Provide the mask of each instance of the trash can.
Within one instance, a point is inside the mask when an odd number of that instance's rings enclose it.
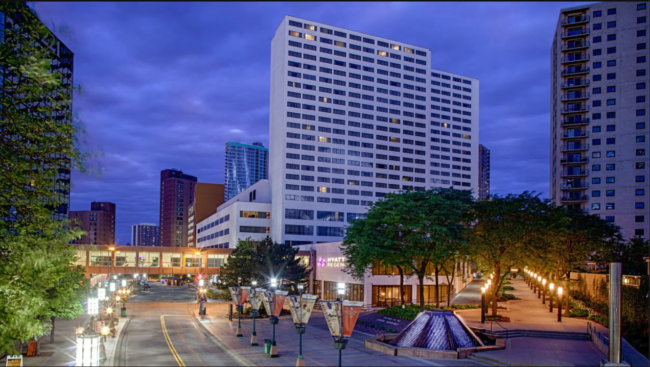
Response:
[[[264,353],[269,356],[271,348],[272,344],[272,340],[270,339],[264,339],[265,344],[264,349]]]

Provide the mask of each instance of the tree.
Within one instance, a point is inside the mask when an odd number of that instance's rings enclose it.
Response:
[[[621,241],[614,242],[609,246],[603,248],[592,255],[591,260],[595,261],[601,266],[605,267],[612,262],[621,262],[624,274],[629,275],[638,275],[647,274],[647,265],[643,258],[648,256],[650,252],[650,241],[637,237],[628,240],[627,242]]]
[[[400,266],[408,261],[408,265],[418,280],[420,307],[424,309],[424,278],[432,275],[432,265],[446,262],[449,244],[461,241],[466,229],[463,222],[469,209],[467,203],[459,199],[460,194],[447,193],[436,190],[410,191],[398,193],[390,193],[371,207],[366,216],[366,220],[353,229],[352,234],[343,241],[342,252],[347,256],[352,256],[348,263],[353,273],[359,274],[375,261],[384,261],[390,265]],[[371,246],[377,246],[380,250],[372,250]],[[391,247],[396,251],[390,252]],[[436,276],[436,288],[438,282]]]
[[[24,342],[47,331],[52,316],[67,313],[68,317],[75,317],[81,308],[73,306],[80,301],[73,278],[65,275],[72,266],[76,250],[66,245],[84,233],[70,227],[68,220],[58,220],[62,213],[67,213],[66,194],[69,190],[69,174],[73,167],[85,173],[85,157],[76,146],[81,127],[72,121],[72,92],[71,67],[72,55],[37,18],[24,3],[1,2],[0,11],[4,16],[4,25],[0,32],[0,70],[2,74],[2,86],[0,92],[0,353],[16,353],[14,341]],[[54,55],[50,49],[58,50],[60,55]]]
[[[538,239],[543,230],[549,228],[553,225],[549,215],[550,201],[539,199],[539,195],[534,196],[529,191],[518,195],[512,194],[504,196],[492,195],[489,200],[475,202],[474,208],[476,220],[470,234],[470,245],[475,259],[482,267],[494,272],[495,277],[491,295],[493,300],[497,300],[498,292],[509,272],[525,259],[529,251],[537,251]],[[497,316],[497,301],[492,303],[492,315]]]
[[[311,270],[301,262],[301,258],[297,256],[299,250],[290,245],[276,243],[268,236],[259,242],[253,241],[250,237],[244,240],[239,240],[238,245],[229,256],[227,264],[221,268],[220,279],[220,288],[225,291],[229,286],[248,285],[254,280],[260,285],[267,284],[271,278],[282,279],[284,285],[289,286],[292,293],[296,292],[298,284],[306,284]]]

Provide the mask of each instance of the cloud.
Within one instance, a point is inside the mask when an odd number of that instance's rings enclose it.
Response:
[[[268,130],[271,38],[284,15],[292,15],[428,48],[432,51],[432,67],[480,79],[480,141],[492,151],[492,188],[499,194],[535,190],[548,196],[549,134],[549,52],[560,9],[581,3],[472,3],[447,2],[315,3],[123,2],[45,2],[34,5],[44,22],[72,30],[59,35],[75,54],[74,80],[84,88],[84,94],[74,99],[74,107],[84,122],[87,131],[86,146],[104,153],[96,162],[103,168],[101,177],[73,174],[72,209],[87,210],[92,200],[117,203],[117,239],[120,245],[130,241],[130,225],[142,222],[158,223],[160,170],[173,167],[198,177],[201,182],[223,183],[225,144],[229,141],[249,143],[259,141],[268,146]]]

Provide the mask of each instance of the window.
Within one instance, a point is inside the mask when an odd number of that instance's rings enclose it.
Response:
[[[615,164],[607,164],[606,166],[606,170],[615,170]]]
[[[593,13],[593,17],[601,17],[602,15],[602,11],[594,11]]]
[[[636,126],[637,129],[645,129],[645,123],[643,122],[639,123],[637,123]]]
[[[614,118],[616,117],[615,112],[611,111],[613,112],[607,112],[606,115],[608,119],[610,118]]]
[[[616,79],[616,73],[608,73],[607,76],[607,80],[611,80]]]
[[[611,145],[616,143],[616,139],[614,138],[607,138],[606,141],[608,145]]]
[[[645,102],[645,96],[637,96],[636,98],[636,102],[639,103]]]
[[[607,66],[609,67],[616,66],[616,60],[611,60],[607,61]]]
[[[598,43],[602,41],[602,37],[600,36],[596,36],[598,37],[593,37],[593,41],[594,43]]]
[[[640,56],[638,57],[637,58],[637,63],[645,63],[646,61],[646,57],[644,56]],[[645,75],[645,71],[644,69],[643,75]],[[637,73],[638,75],[638,72]]]
[[[594,75],[593,78],[594,81],[601,81],[602,78],[601,75],[597,74],[599,75]]]
[[[637,50],[645,50],[646,48],[646,43],[638,43],[637,46]]]
[[[646,22],[646,18],[645,16],[643,17],[637,17],[637,24],[647,23]]]
[[[639,3],[641,4],[637,4],[637,10],[645,10],[646,8],[646,4],[644,3]]]
[[[595,197],[600,197],[601,195],[600,190],[593,190],[592,192],[592,196]]]
[[[615,183],[615,177],[606,177],[606,183]],[[609,194],[608,196],[610,196]],[[612,194],[611,196],[613,196]]]
[[[646,85],[645,83],[637,83],[636,85],[636,89],[639,90],[645,89]]]
[[[607,50],[607,54],[612,54],[616,53],[616,47],[608,47]]]
[[[601,156],[601,152],[592,152],[592,158],[600,158]]]
[[[645,109],[638,109],[640,110],[636,110],[636,116],[645,116]]]
[[[607,23],[607,28],[612,28],[616,27],[616,21],[611,21]]]
[[[610,197],[614,197],[615,195],[615,190],[606,190],[606,196]]]
[[[593,26],[593,30],[598,30],[602,29],[602,24],[600,23],[595,24]]]
[[[596,133],[601,132],[601,127],[599,126],[593,126],[592,128],[592,132]]]
[[[593,88],[592,91],[593,94],[600,94],[601,92],[601,88],[599,87],[597,88]]]
[[[609,158],[615,157],[615,151],[607,151],[606,153],[606,157]]]
[[[613,222],[615,221],[615,217],[613,216],[606,216],[606,222]]]
[[[636,180],[634,181],[639,182],[645,182],[645,176],[636,176]]]
[[[600,204],[598,203],[593,203],[591,209],[594,210],[600,210]]]
[[[600,68],[602,67],[602,63],[600,62],[594,62],[593,64],[593,68]]]
[[[616,40],[616,34],[611,34],[607,35],[607,40],[610,41]]]
[[[637,136],[636,138],[636,142],[645,142],[645,136],[641,135],[643,136]]]
[[[640,223],[640,222],[644,222],[644,216],[635,216],[635,222]]]
[[[606,210],[614,210],[615,208],[615,203],[606,203]]]
[[[636,202],[635,205],[635,209],[644,209],[644,202]]]
[[[641,196],[645,195],[645,189],[636,189],[635,191],[635,195],[637,196]]]
[[[611,8],[609,9],[608,9],[607,13],[608,15],[612,15],[616,14],[616,8]]]
[[[592,178],[592,184],[599,184],[601,183],[601,179],[599,178]]]
[[[608,86],[607,89],[607,93],[611,93],[616,92],[616,86]]]
[[[607,101],[607,105],[609,106],[614,105],[616,104],[616,100],[614,99],[608,99]]]
[[[592,145],[601,145],[601,139],[592,139]]]
[[[599,165],[592,165],[592,171],[599,171],[601,170],[601,166]]]

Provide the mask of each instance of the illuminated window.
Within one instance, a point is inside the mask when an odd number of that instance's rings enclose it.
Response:
[[[299,32],[293,31],[289,31],[289,35],[292,36],[300,38],[302,38],[302,34]]]
[[[319,138],[319,142],[328,143],[332,142],[331,141],[331,138],[327,137],[320,136]]]
[[[390,47],[390,48],[395,50],[399,50],[402,48],[398,45],[391,44]]]
[[[316,41],[316,36],[311,35],[307,34],[305,34],[304,37],[306,40]]]
[[[346,47],[346,43],[344,42],[339,41],[335,41],[334,45],[335,44],[337,46],[342,47]]]
[[[410,53],[414,53],[413,49],[412,49],[405,47],[404,48],[404,52]]]
[[[306,24],[305,23],[304,28],[312,31],[316,31],[316,27],[313,25]]]
[[[399,143],[400,142],[400,138],[394,137],[390,137],[390,141],[393,142]]]
[[[321,193],[329,193],[330,191],[331,190],[327,187],[317,187],[317,191]]]
[[[388,55],[389,54],[385,51],[379,51],[378,49],[377,54],[380,56],[387,57]]]

